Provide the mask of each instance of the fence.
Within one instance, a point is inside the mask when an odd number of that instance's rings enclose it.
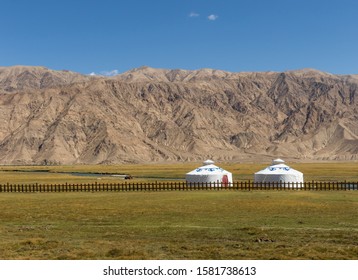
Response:
[[[267,190],[288,190],[292,191],[296,190],[313,191],[339,191],[358,190],[358,182],[315,182],[315,181],[300,183],[257,183],[250,181],[245,181],[241,182],[235,182],[225,186],[215,183],[197,183],[175,182],[156,182],[134,183],[129,182],[121,183],[101,183],[77,184],[37,184],[0,184],[0,192],[11,193],[27,193],[42,192],[46,193],[67,192],[109,192],[150,191],[198,191],[202,190],[215,191],[244,191]]]

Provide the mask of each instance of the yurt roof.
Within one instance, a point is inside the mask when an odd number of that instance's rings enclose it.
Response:
[[[211,160],[207,160],[203,162],[204,165],[195,169],[190,172],[186,173],[191,175],[195,174],[199,175],[208,174],[218,174],[231,173],[213,164],[214,162]]]
[[[294,169],[285,164],[285,161],[281,159],[277,159],[273,160],[271,165],[264,169],[255,173],[256,174],[289,174],[298,173],[302,174],[301,172]]]

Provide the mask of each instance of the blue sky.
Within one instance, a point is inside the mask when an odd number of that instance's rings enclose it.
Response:
[[[306,68],[312,68],[336,74],[358,74],[358,1],[354,0],[70,0],[0,0],[0,66],[23,65],[39,65],[58,70],[66,69],[82,73],[115,74],[145,65],[157,68],[183,69],[215,68],[234,72],[249,71],[282,71]]]

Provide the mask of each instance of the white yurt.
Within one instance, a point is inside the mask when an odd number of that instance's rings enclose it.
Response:
[[[254,174],[254,182],[257,183],[294,183],[292,186],[295,187],[300,187],[299,183],[303,183],[303,173],[287,166],[281,158],[273,160],[271,165],[264,169]],[[290,184],[288,186],[292,185]]]
[[[212,186],[231,186],[232,184],[232,173],[229,172],[215,165],[213,161],[211,160],[207,160],[203,162],[204,165],[186,174],[186,182],[189,183],[211,183]]]

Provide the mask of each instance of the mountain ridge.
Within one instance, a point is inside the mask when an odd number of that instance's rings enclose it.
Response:
[[[226,161],[258,160],[275,157],[283,157],[299,160],[358,160],[358,120],[357,97],[358,81],[355,75],[335,75],[310,69],[282,72],[260,72],[234,73],[212,69],[188,70],[142,67],[111,77],[92,77],[68,71],[56,71],[45,68],[29,67],[22,68],[0,67],[0,163],[5,164],[98,164],[167,161],[193,161],[209,158]],[[47,83],[42,82],[45,76]]]

